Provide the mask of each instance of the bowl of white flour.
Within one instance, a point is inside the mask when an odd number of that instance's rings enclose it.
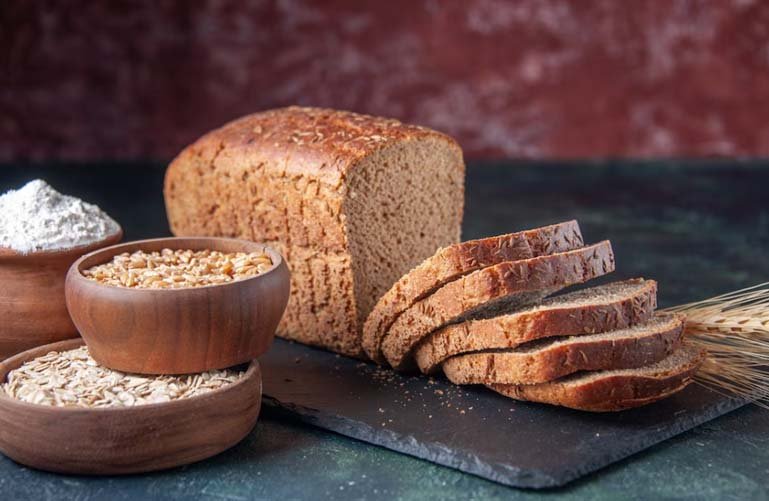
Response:
[[[58,192],[43,180],[34,180],[17,190],[12,190],[0,196],[0,319],[0,360],[33,347],[79,336],[66,309],[64,287],[66,274],[71,264],[84,254],[120,242],[123,233],[120,225],[97,206]]]
[[[22,254],[50,251],[63,251],[98,243],[120,232],[121,228],[114,220],[97,206],[77,198],[59,193],[44,181],[39,179],[28,183],[18,190],[12,190],[0,196],[0,247]]]

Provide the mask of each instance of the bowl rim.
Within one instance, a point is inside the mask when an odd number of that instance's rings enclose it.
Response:
[[[62,257],[72,255],[82,256],[86,253],[90,253],[108,247],[119,245],[124,235],[122,227],[118,224],[117,231],[99,240],[89,243],[63,249],[58,249],[38,250],[26,253],[18,251],[9,247],[0,246],[0,261],[46,259]]]
[[[161,293],[165,294],[195,291],[201,291],[213,288],[241,285],[258,279],[262,279],[279,269],[285,260],[277,250],[266,244],[238,238],[197,236],[174,236],[137,240],[119,243],[105,247],[98,248],[78,258],[71,266],[67,275],[78,282],[107,290],[116,290],[128,293]],[[240,243],[250,246],[258,246],[269,255],[272,261],[272,266],[264,272],[248,277],[228,282],[191,287],[169,288],[158,288],[122,287],[103,283],[86,278],[81,268],[85,261],[102,253],[107,254],[125,247],[130,247],[151,243],[188,241],[191,240],[199,240],[213,242],[223,242]],[[109,257],[113,257],[120,252],[115,252]],[[172,250],[175,246],[169,246]]]
[[[149,411],[159,408],[173,409],[178,406],[179,410],[194,403],[214,398],[251,382],[254,378],[258,377],[261,386],[261,368],[257,358],[249,361],[243,377],[235,382],[199,395],[187,398],[127,407],[113,407],[91,408],[75,406],[69,407],[51,406],[29,403],[14,398],[7,394],[3,388],[7,380],[7,376],[10,371],[16,369],[8,369],[9,362],[15,363],[21,359],[19,367],[25,362],[54,351],[67,351],[87,345],[82,338],[75,338],[39,346],[26,350],[0,362],[0,407],[23,409],[37,412],[64,413],[71,416],[95,413],[108,414]],[[140,374],[135,375],[145,378],[152,378],[154,375]],[[40,351],[40,355],[32,356],[32,351]]]

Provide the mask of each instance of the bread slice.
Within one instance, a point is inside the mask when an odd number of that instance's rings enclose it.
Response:
[[[391,327],[382,344],[382,350],[391,366],[400,370],[410,369],[414,363],[411,354],[414,347],[431,332],[447,324],[462,322],[469,319],[489,317],[534,303],[564,287],[586,281],[614,270],[614,258],[610,243],[606,241],[583,248],[530,259],[506,262],[487,267],[448,283],[429,296],[417,302],[401,314]]]
[[[381,350],[381,342],[391,325],[400,314],[417,301],[427,296],[445,284],[473,271],[503,262],[531,258],[579,248],[585,245],[577,222],[573,220],[531,230],[464,242],[440,249],[434,254],[402,277],[379,300],[369,315],[364,325],[362,343],[364,349],[370,358],[380,364],[385,364],[386,360]]]
[[[579,371],[584,371],[637,368],[654,363],[666,357],[679,346],[684,328],[685,316],[678,314],[659,314],[647,323],[616,331],[589,335],[563,337],[534,341],[513,349],[469,353],[449,358],[443,364],[443,370],[449,380],[456,384],[533,384],[551,381]]]
[[[430,374],[438,371],[442,362],[453,355],[491,349],[514,348],[519,345],[534,340],[548,337],[598,333],[621,329],[650,320],[656,307],[657,284],[654,280],[632,279],[598,286],[546,299],[537,306],[518,312],[486,319],[468,321],[443,327],[425,338],[414,351],[414,356],[421,371]]]
[[[684,343],[681,347],[666,358],[652,365],[634,369],[611,370],[579,373],[551,382],[532,385],[513,385],[497,384],[488,386],[502,395],[519,400],[525,400],[569,407],[574,409],[598,412],[617,411],[649,404],[669,396],[681,390],[689,384],[706,357],[706,351],[689,343]]]
[[[280,336],[354,356],[364,357],[361,345],[362,324],[377,300],[395,281],[438,249],[459,242],[464,202],[465,168],[461,149],[451,137],[423,127],[405,124],[395,120],[321,108],[289,107],[248,115],[209,133],[182,151],[167,168],[164,190],[166,209],[172,233],[183,236],[220,236],[241,238],[271,244],[285,257],[291,270],[291,297],[278,331]]]

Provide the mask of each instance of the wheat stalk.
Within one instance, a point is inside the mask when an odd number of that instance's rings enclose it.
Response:
[[[667,311],[686,314],[685,334],[689,340],[708,350],[709,356],[696,376],[697,382],[723,394],[750,398],[763,407],[769,408],[769,330],[769,281],[755,286],[721,295],[712,298],[667,309]]]

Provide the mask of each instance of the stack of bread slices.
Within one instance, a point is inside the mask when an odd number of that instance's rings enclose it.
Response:
[[[443,248],[401,278],[378,302],[365,322],[362,342],[367,355],[377,363],[388,364],[398,370],[420,370],[427,375],[442,372],[455,384],[483,384],[503,395],[516,399],[542,402],[593,411],[614,411],[643,405],[665,397],[687,386],[706,354],[682,340],[685,318],[679,314],[655,313],[657,286],[654,280],[636,279],[621,281],[556,295],[562,289],[588,281],[614,271],[614,255],[609,241],[585,246],[577,221],[570,221],[537,229],[466,242]]]

